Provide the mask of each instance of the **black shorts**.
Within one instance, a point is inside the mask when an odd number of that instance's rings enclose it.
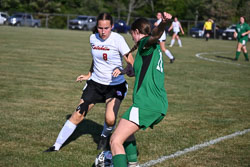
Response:
[[[92,80],[88,80],[83,90],[82,96],[81,97],[84,101],[88,101],[90,103],[105,103],[106,99],[112,98],[116,98],[122,101],[126,95],[127,91],[127,83],[126,81],[118,85],[106,85],[100,84]]]
[[[204,34],[210,34],[211,36],[212,30],[205,30]]]

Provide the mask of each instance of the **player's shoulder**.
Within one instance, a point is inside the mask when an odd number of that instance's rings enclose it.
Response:
[[[112,38],[119,38],[117,39],[122,38],[123,40],[124,37],[118,33],[117,32],[113,32],[113,30],[110,35]]]

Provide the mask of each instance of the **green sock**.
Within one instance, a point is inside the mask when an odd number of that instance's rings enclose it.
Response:
[[[236,50],[236,55],[235,59],[238,60],[239,57],[241,52],[237,51]]]
[[[248,60],[249,60],[248,57],[248,53],[244,53],[245,59]]]
[[[136,141],[129,141],[131,142],[126,142],[123,144],[126,154],[128,161],[129,162],[137,162],[137,154]]]
[[[114,156],[113,157],[113,163],[114,167],[127,167],[127,162],[126,155],[124,154],[118,154]]]

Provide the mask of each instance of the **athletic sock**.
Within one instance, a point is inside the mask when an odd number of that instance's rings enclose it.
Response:
[[[113,156],[112,160],[113,158],[113,163],[114,167],[127,167],[127,162],[126,155],[124,154],[118,154],[114,156]]]
[[[244,53],[245,59],[245,60],[249,60],[248,55],[248,53]]]
[[[170,51],[168,50],[166,50],[165,53],[169,58],[169,59],[173,59],[174,58]]]
[[[137,154],[136,141],[128,141],[130,142],[125,142],[123,145],[125,150],[128,162],[137,162]]]
[[[241,52],[240,51],[236,51],[236,55],[235,59],[238,60],[239,57]]]
[[[76,128],[76,125],[71,122],[68,120],[67,120],[60,132],[56,140],[56,143],[54,144],[55,148],[55,150],[59,150],[66,140],[69,138]]]
[[[175,39],[172,39],[171,42],[170,46],[173,46],[175,42]]]
[[[182,47],[182,43],[180,39],[178,41],[179,46]]]
[[[101,136],[102,136],[106,137],[110,135],[115,126],[116,125],[112,126],[108,126],[106,123],[105,121],[103,129]]]

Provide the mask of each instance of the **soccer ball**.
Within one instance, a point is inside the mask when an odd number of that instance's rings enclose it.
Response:
[[[103,151],[99,154],[98,154],[95,160],[95,167],[113,167],[112,156],[112,155],[111,151]]]

